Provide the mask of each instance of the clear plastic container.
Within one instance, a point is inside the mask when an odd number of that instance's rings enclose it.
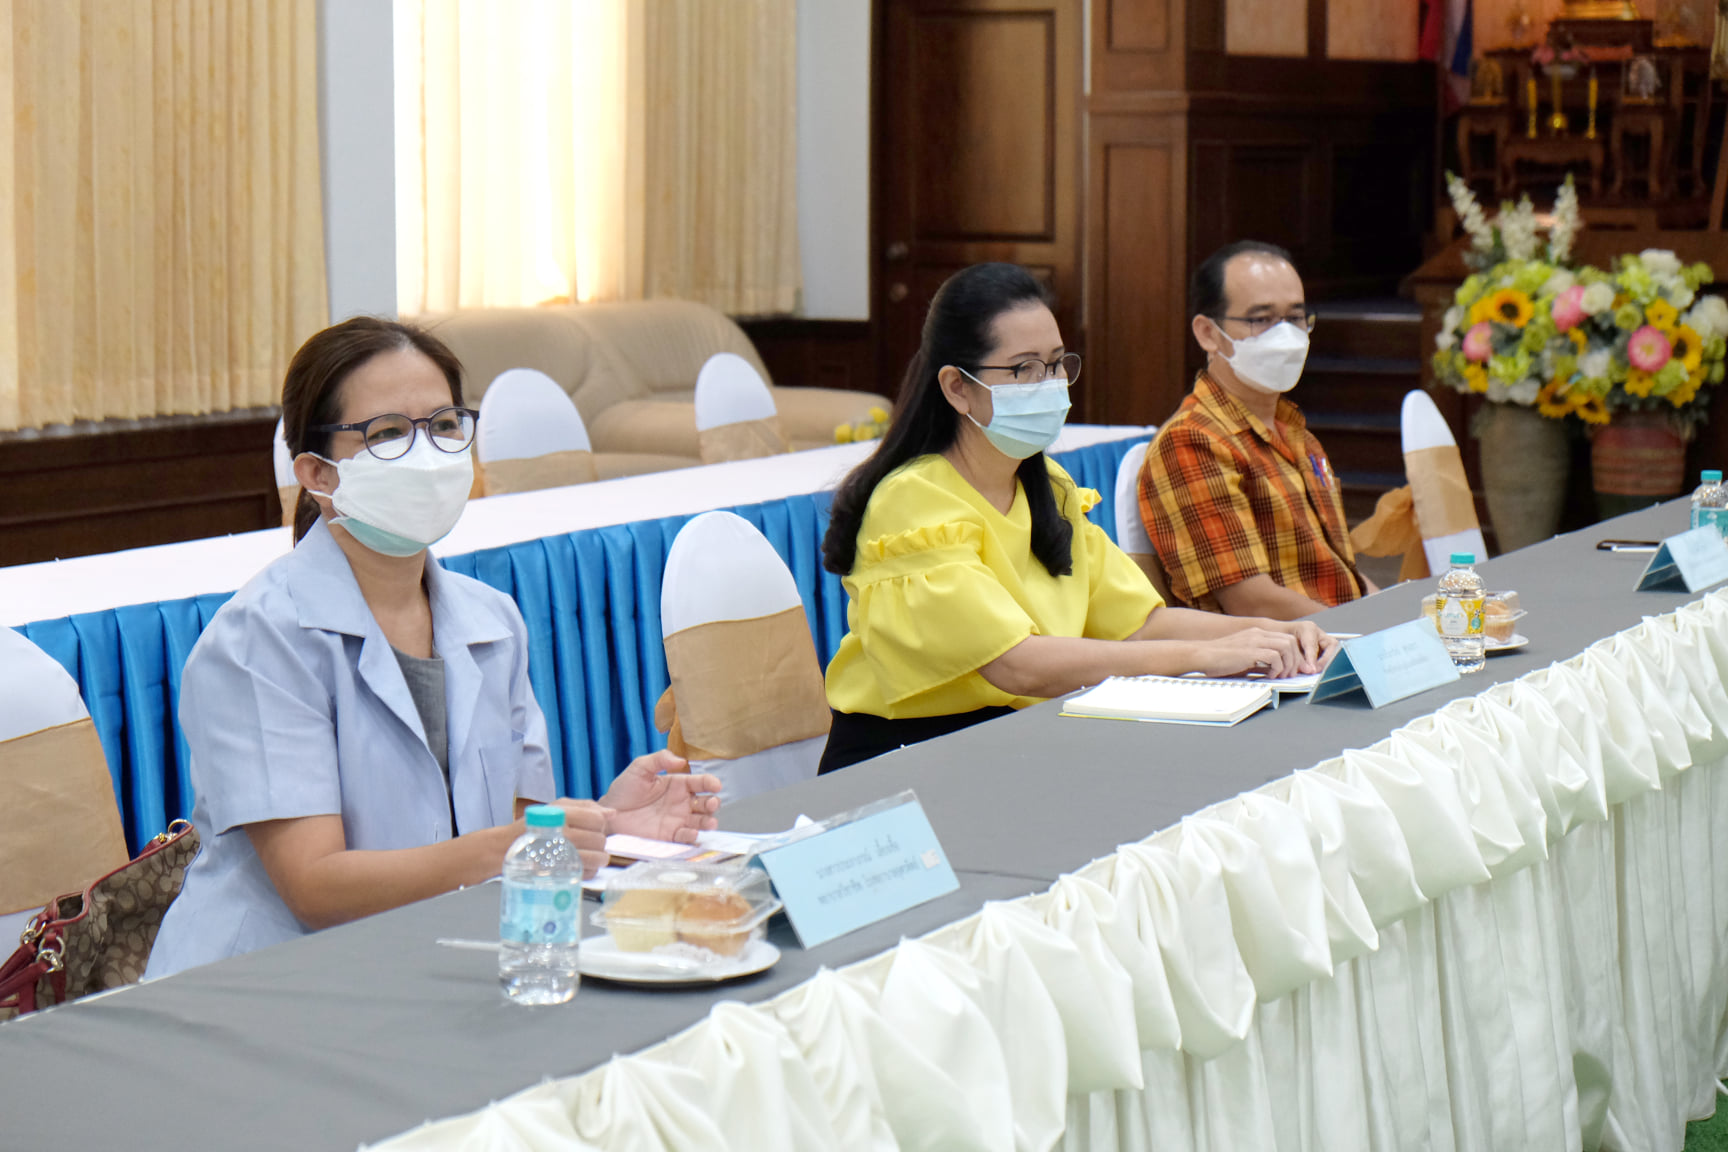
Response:
[[[526,833],[515,841],[504,858],[501,889],[499,979],[506,997],[516,1003],[539,1006],[572,1000],[578,989],[583,867],[579,851],[564,835],[564,809],[549,805],[534,805],[525,810]]]
[[[1527,614],[1520,606],[1518,592],[1487,592],[1485,596],[1483,621],[1485,640],[1491,644],[1509,644],[1517,633],[1517,622]]]
[[[740,864],[702,865],[671,861],[646,861],[635,864],[609,880],[603,895],[604,906],[592,914],[591,923],[606,930],[619,951],[637,952],[701,950],[717,958],[735,957],[766,934],[766,921],[781,907],[765,871]]]
[[[1728,537],[1728,488],[1722,484],[1722,473],[1718,470],[1704,470],[1701,475],[1701,483],[1691,496],[1690,527],[1695,528],[1706,526],[1713,527],[1724,537]]]
[[[1464,674],[1480,671],[1485,665],[1484,613],[1485,593],[1483,582],[1474,570],[1475,556],[1469,553],[1452,553],[1450,559],[1451,567],[1440,579],[1436,595],[1436,616],[1439,634],[1456,667]]]

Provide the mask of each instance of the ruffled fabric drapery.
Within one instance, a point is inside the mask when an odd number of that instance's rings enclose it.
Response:
[[[1669,1150],[1681,1146],[1685,1120],[1709,1114],[1728,1059],[1728,777],[1728,593],[1718,593],[1599,642],[1576,657],[1444,706],[1387,737],[1207,809],[1062,878],[1045,893],[1001,904],[758,1005],[723,1003],[695,1027],[651,1049],[380,1144],[377,1149],[733,1149],[1224,1150]]]

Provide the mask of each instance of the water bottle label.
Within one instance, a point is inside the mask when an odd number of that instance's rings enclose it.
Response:
[[[1693,508],[1691,514],[1691,527],[1711,527],[1728,539],[1728,509],[1712,508]]]
[[[536,888],[505,882],[501,908],[500,937],[504,942],[534,944],[578,944],[580,939],[579,915],[581,902],[579,889],[575,884],[553,888]]]
[[[1442,636],[1456,639],[1483,635],[1483,599],[1447,598],[1440,602],[1438,613],[1439,630]]]

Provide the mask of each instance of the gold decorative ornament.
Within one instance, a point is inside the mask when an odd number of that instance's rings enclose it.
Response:
[[[1636,20],[1640,17],[1631,0],[1562,0],[1561,17],[1567,19]]]

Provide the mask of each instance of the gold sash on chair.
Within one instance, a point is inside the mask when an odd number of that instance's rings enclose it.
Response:
[[[93,880],[125,864],[129,857],[105,756],[92,721],[86,718],[0,742],[0,786],[7,799],[0,807],[0,914],[39,908],[58,895],[83,889]]]
[[[704,464],[753,459],[788,453],[791,449],[783,433],[777,415],[763,420],[741,421],[698,431],[699,454]]]
[[[566,450],[532,457],[498,460],[476,465],[482,476],[483,495],[487,496],[534,491],[549,488],[594,482],[598,477],[593,454],[585,450]]]
[[[1446,444],[1404,453],[1409,484],[1382,495],[1372,516],[1349,533],[1352,545],[1357,551],[1370,556],[1403,555],[1399,576],[1400,582],[1431,576],[1423,544],[1424,539],[1438,539],[1480,527],[1460,453],[1455,445]]]
[[[297,505],[301,490],[298,485],[278,486],[278,493],[281,504],[282,514],[282,525],[290,528],[294,525]]]
[[[739,621],[719,621],[687,628],[666,638],[665,645],[671,685],[656,705],[656,727],[669,733],[668,746],[675,754],[690,759],[736,759],[785,744],[826,735],[831,721],[822,675],[803,607],[793,607],[775,615]]]

